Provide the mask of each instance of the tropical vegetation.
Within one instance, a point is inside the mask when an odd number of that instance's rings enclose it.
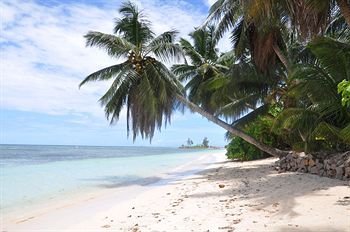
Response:
[[[290,150],[310,152],[325,150],[332,152],[350,150],[350,4],[345,0],[329,0],[325,1],[307,0],[296,1],[256,0],[245,1],[231,0],[217,0],[211,8],[207,20],[189,35],[190,40],[183,38],[177,39],[178,31],[168,31],[156,36],[151,29],[151,24],[135,4],[129,2],[123,3],[119,10],[122,17],[115,22],[114,34],[108,34],[92,31],[85,35],[87,46],[94,46],[105,50],[110,56],[124,61],[92,73],[83,80],[80,86],[88,82],[111,80],[112,84],[100,100],[105,109],[106,116],[112,124],[118,120],[122,109],[126,107],[127,117],[127,132],[132,131],[134,140],[137,136],[151,139],[155,131],[170,122],[173,113],[186,107],[227,130],[229,142],[227,157],[246,160],[260,158],[270,155],[279,156]],[[227,32],[231,32],[232,50],[221,53],[217,47],[219,41]],[[169,70],[169,64],[173,64]]]

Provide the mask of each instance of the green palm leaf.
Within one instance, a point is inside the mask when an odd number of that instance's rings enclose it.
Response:
[[[189,57],[191,61],[191,63],[195,65],[199,65],[203,63],[205,60],[205,58],[197,51],[195,49],[191,44],[190,42],[182,38],[181,37],[180,42],[181,46],[183,50],[185,53],[185,55]]]
[[[176,36],[178,32],[174,30],[173,31],[169,31],[165,32],[154,39],[148,44],[145,50],[146,55],[151,52],[155,54],[155,56],[162,60],[162,61],[169,62],[173,60],[175,61],[179,61],[184,55],[181,48],[179,44],[174,44]]]
[[[347,126],[342,129],[341,128],[340,134],[341,138],[349,145],[350,145],[350,123],[348,123]]]
[[[110,66],[95,72],[86,77],[79,85],[79,87],[80,87],[88,82],[94,81],[98,81],[107,80],[111,78],[115,77],[126,69],[130,65],[128,61],[125,62],[120,64]]]
[[[124,16],[120,19],[116,19],[114,29],[114,33],[119,34],[128,41],[129,41],[133,44],[140,49],[142,45],[148,42],[153,38],[154,34],[150,27],[150,23],[145,17],[138,9],[136,5],[130,2],[124,2],[119,10],[119,12]]]
[[[338,41],[328,38],[318,38],[308,45],[312,52],[316,55],[320,62],[322,66],[326,71],[328,73],[334,78],[334,81],[338,83],[344,79],[350,80],[350,44]]]
[[[109,55],[118,58],[123,56],[127,56],[128,52],[134,49],[135,48],[133,44],[127,41],[126,39],[112,35],[94,31],[90,31],[84,36],[86,39],[86,46],[94,47],[98,47],[106,50]]]

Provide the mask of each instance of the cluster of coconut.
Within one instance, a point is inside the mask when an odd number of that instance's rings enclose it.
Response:
[[[140,73],[143,68],[145,67],[147,62],[154,64],[156,63],[156,59],[152,57],[148,56],[142,57],[141,54],[137,54],[136,56],[135,52],[131,51],[129,51],[128,56],[128,60],[132,63],[132,67],[134,68],[136,72]]]

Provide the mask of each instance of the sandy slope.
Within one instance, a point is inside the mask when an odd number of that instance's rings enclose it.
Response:
[[[181,180],[169,182],[165,185],[143,186],[144,192],[126,201],[121,202],[112,194],[100,196],[85,202],[70,206],[53,213],[37,217],[27,221],[10,225],[4,228],[7,231],[132,231],[262,231],[350,231],[350,188],[346,182],[316,176],[308,174],[290,173],[278,173],[271,168],[275,158],[250,162],[234,162],[222,161],[211,165],[205,170]],[[219,159],[223,160],[222,154]]]

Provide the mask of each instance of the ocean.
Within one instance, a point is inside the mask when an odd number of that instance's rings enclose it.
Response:
[[[182,174],[177,168],[190,162],[196,162],[201,155],[213,152],[217,152],[217,150],[193,150],[173,148],[153,147],[108,147],[86,146],[59,146],[25,145],[0,145],[0,181],[1,185],[0,194],[0,205],[2,212],[6,212],[52,200],[65,198],[82,193],[93,191],[100,189],[109,189],[132,185],[148,185],[163,181],[156,176],[163,173],[168,173],[172,170],[178,170],[173,172],[174,176]]]

